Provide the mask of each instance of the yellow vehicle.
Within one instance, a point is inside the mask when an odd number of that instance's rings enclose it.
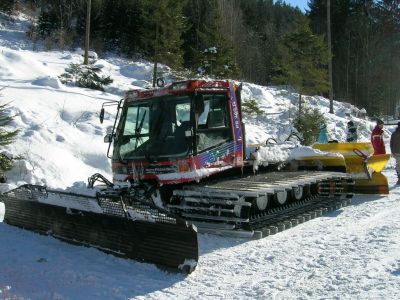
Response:
[[[311,147],[322,152],[319,154],[317,150],[316,155],[303,157],[299,157],[296,162],[299,168],[311,168],[327,170],[333,170],[351,173],[355,181],[355,185],[354,189],[355,193],[370,194],[389,194],[388,182],[386,177],[380,172],[383,170],[390,158],[390,154],[372,155],[373,151],[371,143],[367,142],[355,142],[353,143],[341,143],[315,144]],[[334,153],[334,156],[327,155],[327,153]]]

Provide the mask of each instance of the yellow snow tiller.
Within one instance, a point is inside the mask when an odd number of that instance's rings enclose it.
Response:
[[[344,160],[336,159],[337,167],[338,171],[343,171],[344,166],[347,173],[350,173],[355,181],[354,192],[362,194],[389,194],[388,182],[386,177],[380,172],[383,170],[390,158],[390,154],[372,155],[373,149],[371,142],[356,142],[352,143],[340,143],[314,144],[313,148],[324,152],[337,153],[341,154]],[[319,156],[313,158],[318,160],[323,166],[332,169],[332,162],[328,159]],[[308,159],[312,159],[309,156]]]

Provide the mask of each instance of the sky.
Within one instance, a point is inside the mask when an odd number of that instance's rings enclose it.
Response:
[[[300,8],[304,13],[307,8],[308,10],[308,3],[307,5],[308,0],[283,0],[283,2],[285,2],[290,5],[296,7],[296,6]]]

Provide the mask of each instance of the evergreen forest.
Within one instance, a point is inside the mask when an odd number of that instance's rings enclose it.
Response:
[[[348,102],[367,109],[369,115],[394,115],[400,102],[400,0],[330,0],[331,38],[332,42],[331,53],[327,45],[327,0],[308,0],[309,8],[304,12],[281,1],[263,0],[71,0],[1,0],[0,11],[10,14],[22,9],[34,17],[33,25],[27,33],[34,42],[41,40],[48,49],[55,48],[67,49],[84,46],[87,8],[89,2],[91,8],[90,31],[90,48],[101,55],[111,52],[133,59],[143,58],[161,63],[191,76],[205,75],[217,78],[231,78],[266,85],[290,85],[302,94],[329,95],[328,62],[332,57],[333,77],[333,95],[335,100]]]

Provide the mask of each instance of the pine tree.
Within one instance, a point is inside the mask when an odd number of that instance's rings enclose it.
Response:
[[[293,120],[294,126],[301,135],[303,139],[303,143],[306,145],[311,145],[317,140],[320,128],[322,124],[326,124],[325,118],[321,112],[316,108],[312,108],[308,106],[305,106],[302,111],[298,113],[295,119]]]
[[[79,11],[84,7],[86,12],[86,1],[76,0],[53,0],[51,1],[41,1],[40,10],[40,14],[38,20],[38,31],[41,38],[47,39],[48,47],[51,48],[56,43],[61,49],[73,43],[76,32],[76,22],[79,15]]]
[[[222,17],[218,5],[218,1],[214,0],[205,0],[201,1],[191,0],[186,9],[187,16],[192,25],[185,36],[185,52],[186,66],[193,69],[204,75],[212,75],[216,77],[237,77],[239,74],[239,69],[234,58],[233,43],[227,33],[223,31],[222,24]]]
[[[7,110],[8,106],[7,104],[1,104],[0,107],[0,144],[1,146],[5,146],[11,144],[18,133],[18,130],[10,131],[3,129],[12,122],[13,118],[7,114]]]
[[[6,129],[6,125],[7,126],[13,121],[13,117],[9,115],[8,108],[10,107],[6,104],[1,104],[0,107],[0,146],[5,146],[13,143],[18,133],[18,130],[10,130]],[[11,169],[13,165],[13,158],[10,158],[0,153],[0,181],[4,181],[4,177],[3,172]]]
[[[81,87],[104,91],[104,85],[112,84],[113,80],[108,76],[104,76],[100,75],[101,69],[97,67],[92,64],[84,65],[71,63],[68,68],[66,68],[64,73],[59,76],[61,82],[65,84],[69,84]]]
[[[1,0],[0,3],[0,11],[7,13],[11,13],[14,9],[16,2],[15,0]]]
[[[182,66],[183,62],[183,56],[182,45],[183,41],[182,36],[188,26],[183,14],[183,9],[186,4],[186,0],[179,1],[171,0],[161,0],[157,1],[149,0],[140,0],[139,4],[141,20],[141,41],[140,45],[145,58],[162,63],[174,68],[178,68]]]
[[[398,0],[382,0],[378,1],[368,0],[362,1],[340,0],[331,0],[333,75],[333,86],[336,99],[346,101],[365,108],[371,113],[380,114],[384,113],[391,114],[394,110],[400,96],[400,64],[399,60],[400,26],[400,6]],[[326,27],[326,0],[311,0],[309,16],[314,32],[324,32]]]
[[[121,40],[120,45],[122,52],[126,53],[130,55],[136,55],[139,51],[139,47],[140,43],[139,42],[141,38],[140,33],[139,35],[141,25],[140,20],[140,8],[137,0],[136,1],[128,0],[125,5],[123,9],[124,13],[124,17],[121,22],[122,26],[121,31]]]
[[[103,23],[101,11],[103,4],[111,1],[109,0],[105,1],[99,0],[91,0],[90,11],[90,32],[89,36],[90,38],[89,42],[90,48],[97,52],[101,52],[105,50],[105,40],[102,33],[102,25]],[[73,43],[74,45],[78,45],[83,48],[85,44],[86,32],[86,20],[87,16],[88,0],[83,0],[85,1],[80,0],[76,5],[73,13],[74,19],[74,24],[72,25],[70,30],[72,31],[74,36]]]
[[[140,39],[139,30],[140,23],[139,8],[138,4],[139,0],[107,0],[92,4],[93,16],[91,22],[91,35],[96,38],[92,39],[94,46],[100,50],[119,52],[133,56],[138,50],[138,40]],[[82,12],[80,19],[79,33],[82,37],[84,33],[84,12]]]
[[[296,25],[294,21],[295,19],[304,15],[301,11],[281,1],[263,0],[264,1],[252,0],[235,0],[240,3],[238,9],[242,11],[242,25],[239,27],[242,34],[234,38],[235,57],[241,71],[241,78],[261,84],[271,84],[271,80],[273,73],[273,67],[272,60],[279,54],[280,48],[277,46],[282,35],[294,30]]]
[[[274,83],[279,84],[289,84],[295,87],[301,94],[321,94],[328,91],[327,66],[329,53],[322,36],[317,36],[312,33],[307,18],[300,18],[298,21],[298,26],[296,30],[291,33],[284,36],[281,45],[281,56],[274,60],[275,72],[273,79]]]
[[[375,89],[374,97],[378,98],[378,92],[380,97],[386,105],[384,105],[385,113],[388,115],[392,115],[397,118],[398,116],[394,113],[398,105],[400,97],[400,13],[400,5],[399,1],[389,0],[382,0],[377,2],[377,17],[379,25],[378,30],[380,39],[378,50],[379,55],[374,66],[376,71],[373,80],[376,83],[380,83],[382,84]]]

